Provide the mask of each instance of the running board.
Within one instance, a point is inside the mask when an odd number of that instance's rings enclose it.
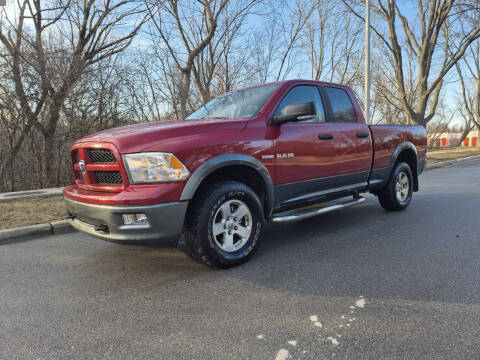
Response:
[[[361,197],[357,197],[350,200],[338,203],[333,203],[322,204],[319,208],[318,204],[315,208],[310,207],[293,210],[280,213],[277,214],[272,217],[271,222],[279,223],[302,220],[308,218],[322,214],[337,210],[342,209],[356,205],[364,202],[365,198]]]

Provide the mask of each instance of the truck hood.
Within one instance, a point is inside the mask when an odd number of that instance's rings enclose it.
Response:
[[[146,151],[169,151],[168,146],[174,144],[178,146],[178,142],[185,142],[194,137],[201,135],[206,135],[215,132],[238,131],[244,128],[247,122],[245,119],[202,119],[198,120],[186,120],[164,121],[138,124],[120,127],[98,132],[80,139],[75,143],[92,142],[106,142],[114,144],[121,153],[132,153]]]

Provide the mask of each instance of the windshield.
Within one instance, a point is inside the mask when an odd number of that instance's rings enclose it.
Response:
[[[248,88],[241,90],[228,93],[212,100],[192,113],[187,119],[222,118],[249,118],[258,115],[266,103],[270,98],[278,87],[280,85],[274,84],[268,85]]]

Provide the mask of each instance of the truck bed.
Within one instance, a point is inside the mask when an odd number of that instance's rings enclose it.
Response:
[[[420,126],[375,125],[370,125],[369,127],[372,134],[374,151],[372,169],[380,169],[388,166],[392,158],[393,153],[399,144],[406,142],[412,143],[417,149],[418,162],[424,161],[426,157],[426,151],[427,147],[426,138],[426,129]]]

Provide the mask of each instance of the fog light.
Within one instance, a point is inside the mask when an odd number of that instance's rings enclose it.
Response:
[[[144,214],[124,214],[122,215],[123,223],[126,225],[147,225],[149,224],[147,216]]]

